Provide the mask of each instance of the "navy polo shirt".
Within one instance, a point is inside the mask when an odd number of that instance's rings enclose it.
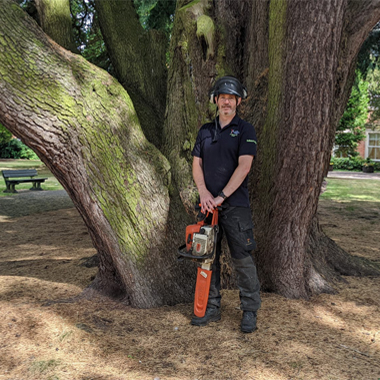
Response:
[[[231,177],[238,165],[239,156],[244,155],[251,155],[256,156],[257,146],[257,141],[255,129],[252,125],[235,115],[230,124],[221,129],[218,121],[216,129],[215,122],[204,124],[199,131],[192,154],[194,156],[202,159],[204,176],[206,187],[215,198],[223,189],[229,181]],[[227,200],[229,206],[244,207],[249,207],[248,180],[248,175],[241,185]]]

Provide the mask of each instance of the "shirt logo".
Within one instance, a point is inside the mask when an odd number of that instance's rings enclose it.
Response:
[[[247,139],[247,142],[252,143],[258,144],[257,143],[255,140],[251,139]]]
[[[239,135],[240,133],[240,131],[232,129],[230,133],[231,138],[232,137],[235,137]]]

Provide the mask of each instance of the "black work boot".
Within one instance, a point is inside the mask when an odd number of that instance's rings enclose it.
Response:
[[[191,324],[197,326],[206,326],[208,323],[213,322],[219,321],[221,319],[221,315],[220,308],[213,308],[207,307],[205,315],[201,317],[194,316],[191,321]]]
[[[241,322],[241,331],[245,333],[251,333],[256,330],[257,313],[252,311],[243,311],[243,314]]]

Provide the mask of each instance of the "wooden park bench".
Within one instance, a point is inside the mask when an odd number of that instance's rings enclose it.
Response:
[[[40,185],[48,178],[35,178],[38,174],[36,169],[26,169],[24,170],[2,170],[2,174],[4,178],[6,185],[5,193],[17,193],[15,186],[21,183],[27,183],[29,182],[34,184],[30,190],[36,191],[39,190],[43,190]]]

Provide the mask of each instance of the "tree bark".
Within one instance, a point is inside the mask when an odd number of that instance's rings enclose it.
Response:
[[[69,194],[89,229],[93,243],[99,254],[99,273],[91,288],[116,296],[121,296],[133,306],[143,308],[186,301],[190,301],[192,291],[191,266],[177,263],[178,230],[184,231],[186,222],[185,213],[175,201],[171,202],[169,195],[170,181],[170,166],[164,156],[145,139],[129,96],[117,81],[104,71],[92,65],[79,56],[70,53],[48,39],[37,26],[16,4],[9,0],[1,0],[0,31],[0,121],[12,132],[33,149],[61,183]]]
[[[331,291],[331,285],[323,276],[326,271],[323,264],[327,256],[325,249],[329,245],[330,263],[334,262],[335,271],[343,273],[340,263],[346,261],[344,274],[365,273],[363,263],[357,263],[331,244],[325,245],[326,238],[319,228],[316,218],[318,200],[322,183],[330,157],[336,126],[347,101],[353,78],[357,54],[365,38],[380,16],[379,2],[362,2],[359,8],[356,2],[333,2],[271,1],[267,7],[262,3],[260,20],[265,20],[264,14],[268,12],[268,28],[260,28],[268,31],[268,56],[260,49],[260,54],[268,64],[268,72],[262,67],[255,71],[254,94],[260,107],[265,107],[258,120],[259,149],[256,174],[257,190],[253,189],[254,208],[259,246],[257,257],[263,288],[291,298],[307,297],[312,293]],[[267,102],[261,100],[260,90],[264,81],[262,72],[268,80],[268,88],[264,92]],[[252,54],[250,67],[258,67]],[[259,9],[255,9],[253,18],[257,17]],[[375,273],[371,267],[366,273]],[[259,26],[251,24],[254,30]],[[251,38],[257,34],[251,32]],[[256,106],[251,106],[252,113]]]
[[[36,0],[35,2],[38,15],[38,19],[43,30],[48,35],[56,42],[63,47],[75,53],[79,53],[75,46],[73,34],[69,0]]]
[[[153,30],[147,32],[141,26],[134,8],[132,0],[121,1],[115,0],[96,0],[96,9],[98,13],[101,29],[117,78],[130,95],[143,130],[148,140],[158,147],[161,145],[163,124],[165,112],[166,90],[167,72],[165,58],[167,43],[164,33]]]

